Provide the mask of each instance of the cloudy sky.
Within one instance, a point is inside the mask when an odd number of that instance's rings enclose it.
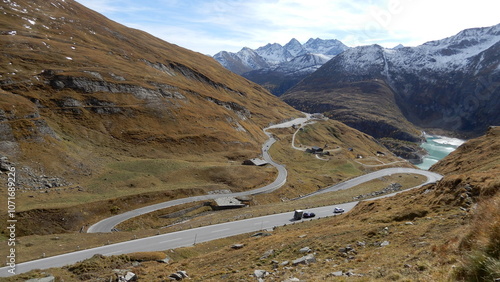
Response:
[[[453,35],[466,28],[490,26],[500,23],[500,1],[496,0],[140,0],[76,0],[80,3],[126,26],[143,30],[171,43],[205,54],[212,55],[222,50],[236,52],[243,47],[257,48],[268,43],[279,43],[284,45],[294,37],[303,44],[310,38],[337,39],[349,46],[377,44],[387,47],[393,47],[400,43],[406,46],[415,46],[431,40],[441,39]]]

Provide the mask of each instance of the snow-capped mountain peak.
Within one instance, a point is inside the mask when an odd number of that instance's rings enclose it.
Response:
[[[306,51],[304,47],[302,45],[297,39],[294,38],[290,40],[284,47],[292,56],[296,57],[300,55],[302,55],[307,52]]]
[[[315,39],[311,38],[304,44],[304,48],[310,53],[319,54],[331,55],[333,56],[339,54],[348,49],[348,47],[338,40],[335,39],[325,40],[318,38]]]
[[[259,55],[267,62],[272,65],[273,65],[288,61],[294,57],[290,52],[289,52],[281,45],[277,43],[272,43],[274,44],[268,44],[255,50],[255,52]]]
[[[260,56],[252,49],[247,47],[243,47],[239,52],[235,53],[228,52],[226,51],[222,51],[214,55],[214,59],[216,59],[221,65],[237,74],[241,74],[255,69],[259,69],[269,67],[269,64]]]

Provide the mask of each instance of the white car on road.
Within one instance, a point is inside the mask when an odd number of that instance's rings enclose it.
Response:
[[[345,210],[341,208],[335,207],[334,209],[334,213],[344,213]]]

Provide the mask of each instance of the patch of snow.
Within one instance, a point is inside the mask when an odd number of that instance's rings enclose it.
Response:
[[[14,11],[26,14],[28,13],[27,9],[23,9],[21,10],[14,8],[11,9],[14,10]]]
[[[17,31],[10,31],[6,33],[9,35],[16,35],[17,33]]]
[[[23,17],[22,18],[22,19],[28,21],[31,25],[35,25],[36,22],[33,20]]]
[[[4,0],[4,3],[10,4],[12,7],[18,7],[20,8],[21,6],[15,2],[8,0]]]
[[[72,57],[66,57],[66,59],[70,60],[74,60],[73,59]]]

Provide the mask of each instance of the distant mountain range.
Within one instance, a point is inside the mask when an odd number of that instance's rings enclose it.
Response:
[[[465,137],[483,134],[489,125],[500,125],[500,24],[490,27],[467,29],[453,36],[440,40],[432,41],[416,47],[402,47],[389,49],[376,45],[351,48],[336,56],[287,92],[282,99],[299,110],[311,112],[323,112],[330,116],[377,138],[388,137],[412,141],[418,140],[417,129],[438,129],[460,134]]]
[[[260,84],[276,95],[279,96],[302,79],[315,71],[325,63],[336,55],[343,52],[349,48],[341,42],[335,39],[325,40],[317,38],[315,39],[311,38],[304,45],[294,38],[289,42],[283,46],[277,43],[270,44],[260,47],[255,50],[245,47],[236,53],[221,51],[213,57],[226,68],[252,81]]]

